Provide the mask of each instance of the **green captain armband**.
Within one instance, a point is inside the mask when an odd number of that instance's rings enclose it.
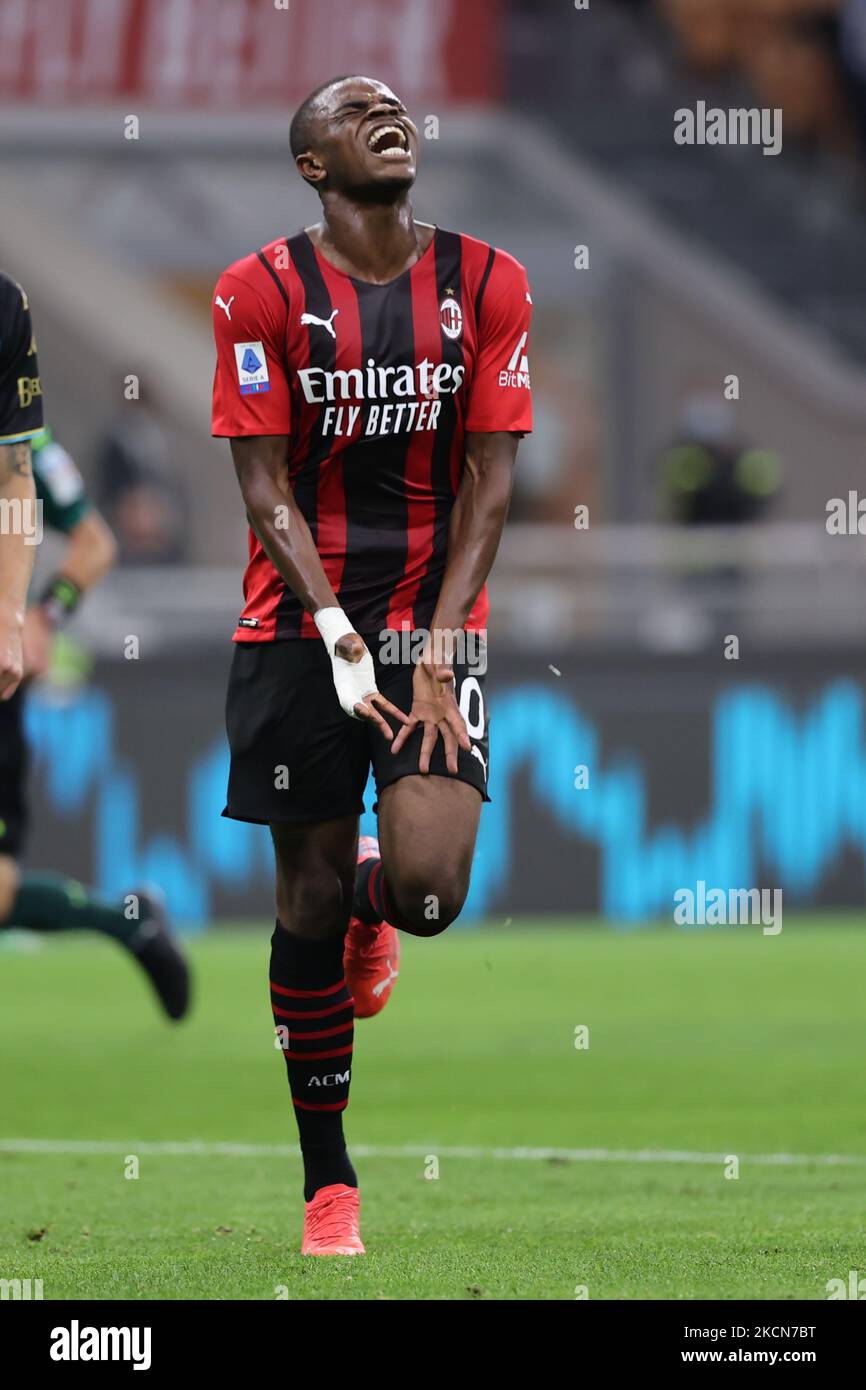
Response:
[[[39,602],[48,619],[54,628],[60,628],[73,614],[81,598],[81,591],[72,580],[58,573],[53,576],[44,589]]]

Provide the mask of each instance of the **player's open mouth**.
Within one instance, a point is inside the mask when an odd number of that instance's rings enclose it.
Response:
[[[409,144],[407,134],[401,127],[394,125],[380,125],[374,129],[367,141],[368,147],[377,156],[388,159],[406,159],[409,154]]]

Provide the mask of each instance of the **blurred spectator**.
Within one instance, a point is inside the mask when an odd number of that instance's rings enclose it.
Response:
[[[856,150],[854,126],[838,51],[837,16],[847,0],[659,0],[659,8],[675,31],[681,52],[689,65],[708,77],[739,70],[752,86],[760,105],[784,110],[785,133],[792,138],[817,141],[852,151]]]
[[[114,531],[119,544],[121,564],[132,565],[177,563],[187,558],[187,510],[186,499],[176,475],[169,436],[158,416],[148,390],[141,384],[139,399],[127,402],[104,438],[98,453],[96,484],[97,503]]]
[[[733,403],[721,398],[717,389],[696,387],[684,399],[676,438],[662,453],[660,461],[661,480],[666,509],[674,519],[686,525],[741,524],[759,519],[778,492],[781,484],[782,470],[780,457],[773,450],[750,447],[737,437]]]
[[[840,58],[847,79],[854,116],[857,124],[861,150],[866,154],[866,0],[845,0],[838,20],[837,37]]]
[[[662,453],[659,466],[666,513],[684,526],[733,526],[758,521],[780,489],[782,463],[775,451],[750,447],[737,434],[734,403],[721,398],[718,388],[697,382],[684,398],[675,439]],[[653,639],[667,647],[684,648],[709,639],[714,631],[728,633],[740,631],[742,593],[750,578],[746,567],[732,555],[723,559],[706,557],[677,572],[669,601],[652,616]]]

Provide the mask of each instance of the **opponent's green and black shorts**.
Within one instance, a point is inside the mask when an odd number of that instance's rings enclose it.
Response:
[[[25,797],[28,761],[28,751],[23,728],[23,693],[20,687],[9,701],[0,701],[0,854],[18,858],[23,850],[28,818]]]
[[[418,770],[423,731],[419,726],[396,756],[375,725],[346,716],[339,704],[333,682],[331,661],[322,641],[293,639],[273,642],[236,643],[225,706],[231,761],[225,817],[257,823],[312,823],[364,812],[363,794],[372,765],[377,792]],[[488,719],[484,695],[484,661],[454,661],[455,694],[470,736],[471,752],[459,748],[457,780],[473,785],[487,802]],[[381,661],[377,638],[365,638],[374,660],[378,688],[397,708],[410,713],[414,665],[407,661],[392,664]],[[430,775],[448,777],[443,740],[439,736],[431,759]]]

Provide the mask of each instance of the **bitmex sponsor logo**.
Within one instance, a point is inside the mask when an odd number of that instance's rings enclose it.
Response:
[[[69,1326],[57,1326],[51,1330],[50,1358],[56,1361],[117,1361],[132,1362],[134,1370],[148,1370],[151,1365],[151,1351],[152,1329],[148,1327],[107,1327],[81,1326],[78,1320],[73,1320]]]
[[[530,378],[528,360],[525,350],[529,330],[523,332],[511,357],[505,369],[500,372],[498,380],[499,387],[506,387],[530,389]]]

